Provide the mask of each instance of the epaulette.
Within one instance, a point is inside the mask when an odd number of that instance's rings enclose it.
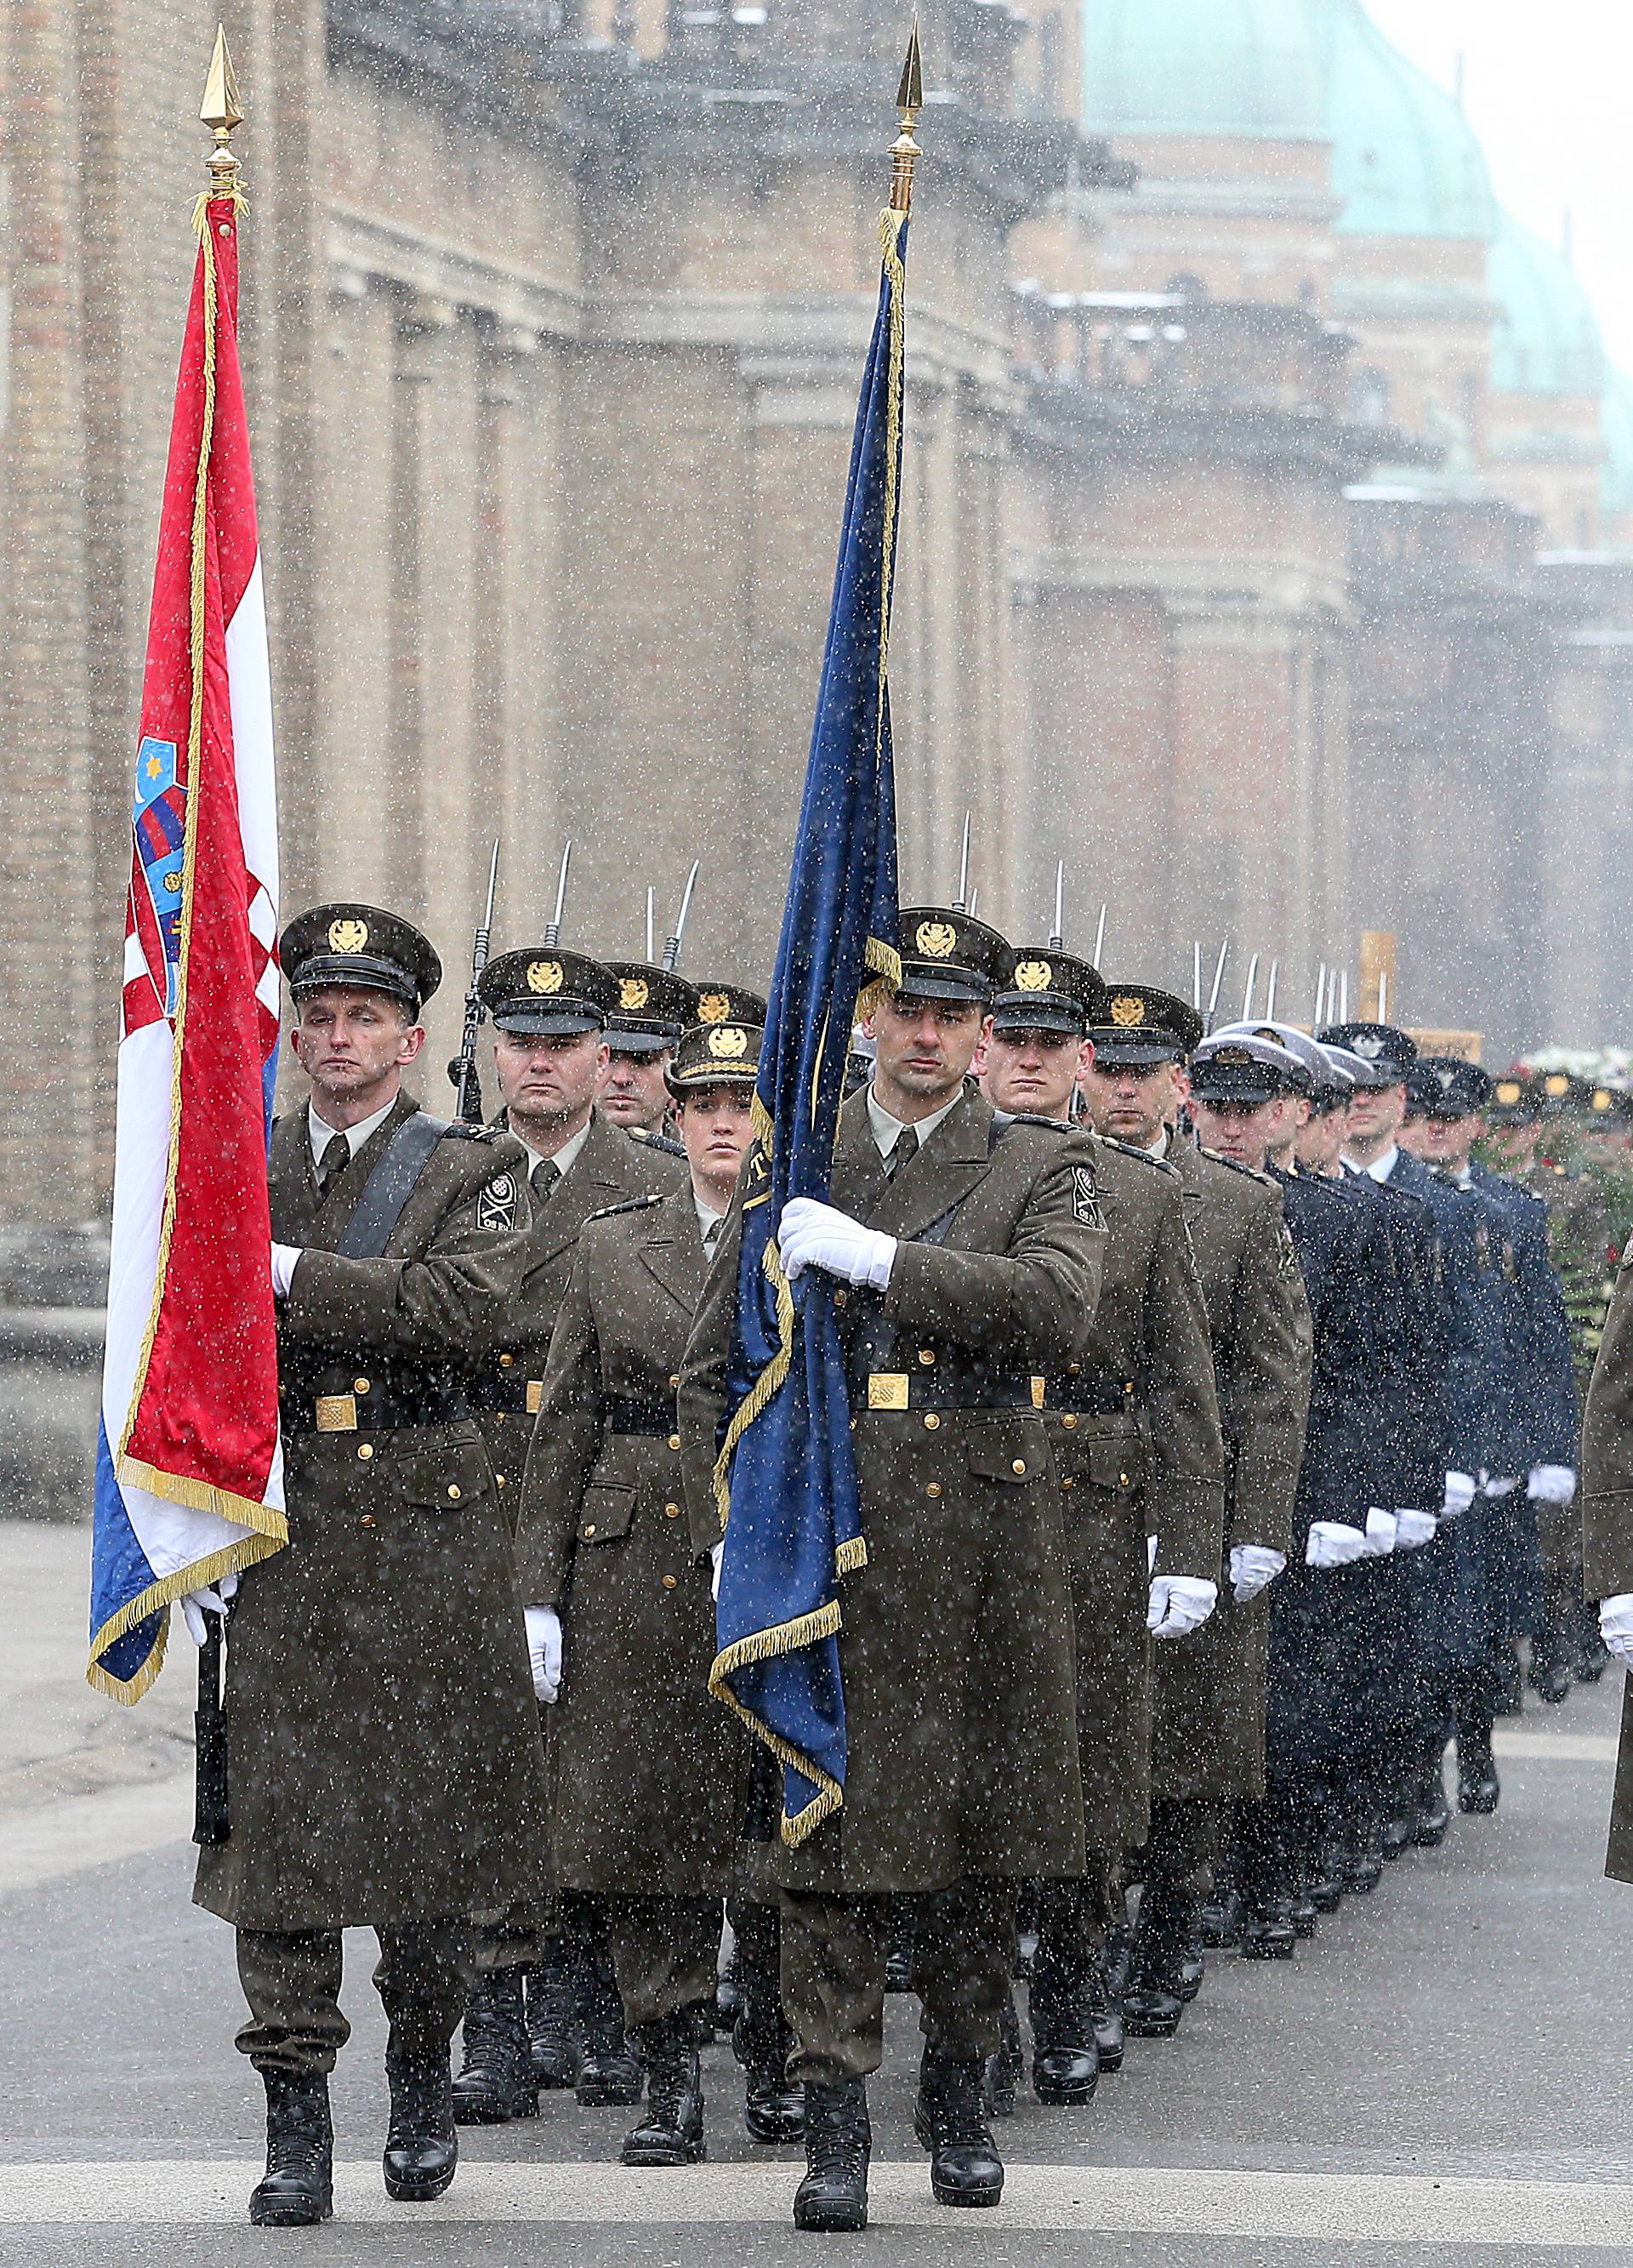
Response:
[[[585,1226],[596,1221],[646,1209],[666,1202],[666,1196],[661,1192],[654,1192],[631,1197],[592,1212],[586,1218]]]
[[[1006,1135],[1018,1126],[1037,1127],[1062,1135],[1073,1133],[1078,1130],[1068,1122],[1040,1114],[1010,1112],[994,1108],[989,1135],[989,1152],[990,1156]]]
[[[442,1139],[462,1139],[490,1145],[496,1141],[499,1133],[506,1130],[487,1125],[457,1120],[445,1123],[442,1130]]]
[[[1210,1150],[1205,1150],[1201,1152],[1210,1162],[1238,1174],[1260,1186],[1274,1189],[1280,1187],[1274,1175],[1262,1170],[1250,1167],[1237,1160],[1233,1160]]]
[[[1157,1157],[1149,1151],[1128,1145],[1110,1136],[1096,1135],[1095,1140],[1106,1147],[1147,1166],[1178,1178],[1178,1169],[1169,1160]]]
[[[631,1128],[624,1130],[630,1140],[677,1158],[684,1158],[688,1154],[683,1145],[667,1136],[639,1129]]]

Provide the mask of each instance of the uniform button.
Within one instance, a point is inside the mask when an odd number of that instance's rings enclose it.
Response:
[[[923,1348],[918,1351],[917,1360],[923,1366],[933,1366],[937,1359],[934,1350],[930,1348]]]
[[[680,1514],[681,1506],[677,1503],[670,1502],[666,1504],[665,1510],[666,1516],[672,1519],[678,1518]]]
[[[491,1413],[495,1423],[499,1424],[504,1422],[506,1413],[502,1410],[497,1410]]]
[[[1017,1459],[1012,1462],[1011,1470],[1018,1476],[1023,1476],[1026,1473],[1027,1468],[1026,1462],[1020,1459]]]
[[[927,1485],[926,1490],[927,1496],[933,1498],[939,1498],[944,1491],[940,1484],[932,1482]]]
[[[448,1487],[447,1493],[450,1499],[456,1502],[461,1499],[461,1491],[458,1484],[451,1484]]]
[[[1129,1476],[1127,1472],[1121,1472],[1119,1476],[1120,1484],[1126,1486],[1129,1484]]]
[[[1079,1361],[1070,1361],[1067,1366],[1069,1375],[1079,1375],[1082,1366]]]
[[[680,1380],[678,1374],[673,1374],[669,1377],[668,1383],[671,1389],[678,1388]]]
[[[359,1523],[361,1528],[367,1530],[375,1529],[378,1526],[378,1521],[376,1516],[371,1513],[366,1513],[361,1516]]]
[[[583,1529],[583,1535],[585,1540],[593,1538],[597,1532],[595,1524],[589,1524]]]
[[[498,1357],[500,1366],[506,1368],[513,1367],[516,1359],[515,1355],[510,1352],[504,1352]]]
[[[373,1458],[374,1451],[371,1444],[365,1442],[359,1446],[357,1454],[359,1460],[366,1462]]]
[[[1077,1430],[1078,1421],[1077,1416],[1070,1414],[1066,1414],[1062,1419],[1063,1430],[1071,1431]]]
[[[925,1429],[931,1431],[938,1430],[940,1423],[940,1417],[936,1412],[930,1412],[925,1415],[923,1421]]]
[[[662,1587],[667,1589],[673,1589],[677,1587],[677,1578],[673,1574],[665,1574],[662,1579]]]
[[[680,1447],[680,1437],[677,1434],[672,1434],[668,1439],[668,1447],[673,1451],[678,1451]]]
[[[495,1476],[497,1484],[502,1491],[507,1484],[507,1477],[503,1472],[497,1472]]]
[[[371,1381],[365,1377],[358,1377],[354,1380],[354,1392],[358,1395],[366,1395],[371,1389]]]
[[[835,1291],[833,1296],[833,1304],[837,1308],[843,1308],[847,1304],[847,1293],[842,1288]]]
[[[1063,1491],[1071,1490],[1075,1484],[1073,1476],[1068,1475],[1061,1481],[1061,1486]]]

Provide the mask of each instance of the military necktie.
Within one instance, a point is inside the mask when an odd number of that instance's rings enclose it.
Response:
[[[351,1152],[349,1138],[343,1131],[332,1134],[324,1148],[318,1166],[317,1184],[320,1199],[326,1197],[330,1189],[349,1162]]]
[[[886,1162],[886,1180],[894,1180],[900,1169],[916,1157],[920,1145],[919,1138],[914,1126],[906,1126],[899,1134]]]
[[[540,1160],[532,1170],[531,1185],[534,1196],[541,1204],[546,1204],[562,1178],[561,1170],[553,1159]]]

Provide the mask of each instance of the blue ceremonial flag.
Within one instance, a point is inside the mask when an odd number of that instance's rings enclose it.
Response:
[[[851,1025],[864,982],[899,980],[896,854],[887,654],[901,458],[905,211],[881,216],[882,270],[877,313],[859,402],[822,674],[756,1088],[754,1142],[747,1160],[735,1328],[728,1372],[728,1405],[714,1480],[725,1534],[710,1690],[738,1711],[783,1764],[783,1837],[797,1845],[843,1801],[847,1737],[838,1654],[839,1579],[865,1563],[844,1370],[828,1278],[813,1270],[788,1283],[775,1236],[785,1201],[828,1197]]]

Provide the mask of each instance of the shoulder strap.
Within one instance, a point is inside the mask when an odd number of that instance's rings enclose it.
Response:
[[[446,1123],[422,1111],[402,1121],[376,1164],[335,1248],[337,1256],[352,1259],[377,1259],[381,1256],[425,1167],[446,1129]]]

